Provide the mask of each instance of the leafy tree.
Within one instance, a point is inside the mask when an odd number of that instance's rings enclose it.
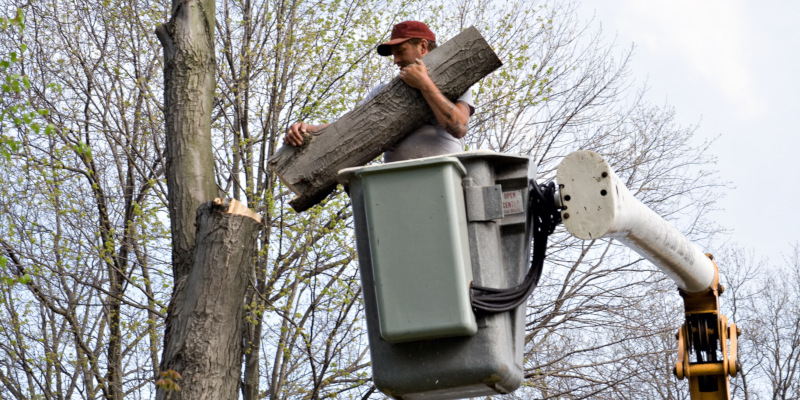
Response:
[[[162,178],[159,146],[153,135],[163,130],[153,89],[146,84],[150,76],[159,74],[159,60],[151,51],[154,39],[148,34],[159,11],[152,5],[142,4],[135,11],[121,3],[69,2],[31,2],[23,11],[28,15],[25,31],[32,43],[18,65],[30,82],[30,89],[20,92],[20,100],[34,109],[50,109],[42,118],[57,129],[16,129],[12,132],[20,145],[15,162],[8,165],[2,177],[3,251],[13,271],[32,277],[25,285],[3,286],[3,333],[5,369],[13,375],[3,376],[4,397],[31,397],[35,394],[50,398],[93,397],[121,398],[123,394],[150,390],[165,305],[165,287],[169,282],[163,268],[152,269],[152,264],[163,264],[163,201],[157,192]],[[4,44],[14,40],[4,35]]]

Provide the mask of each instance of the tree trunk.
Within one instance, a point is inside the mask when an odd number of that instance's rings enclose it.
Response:
[[[156,382],[158,399],[236,399],[241,374],[243,301],[255,255],[254,251],[260,218],[237,201],[205,203],[218,195],[214,175],[211,135],[211,116],[215,91],[214,18],[215,7],[214,0],[173,0],[172,17],[168,23],[156,28],[156,33],[164,49],[166,144],[166,170],[173,250],[172,257],[175,284],[166,320],[163,355],[160,365],[160,379]]]
[[[157,399],[237,399],[241,372],[243,313],[242,301],[247,288],[249,274],[256,251],[256,234],[259,230],[260,220],[247,215],[236,214],[235,204],[248,211],[246,207],[232,199],[230,207],[219,199],[201,205],[197,212],[197,242],[193,256],[193,266],[186,278],[179,283],[172,303],[169,318],[173,319],[165,335],[165,349],[161,365],[162,381],[158,386]],[[168,377],[180,385],[180,390],[163,383]],[[169,376],[170,371],[180,372],[181,379]]]
[[[263,324],[263,318],[257,315],[257,311],[251,308],[249,320],[253,322],[245,322],[246,326],[243,332],[244,356],[244,371],[241,391],[243,400],[254,400],[259,399],[260,373],[259,365],[261,346],[261,339]],[[252,300],[246,304],[255,305],[258,301],[256,291],[252,291],[252,295],[245,298]],[[248,320],[248,318],[243,319]]]
[[[413,131],[432,118],[433,114],[419,90],[411,88],[396,77],[390,84],[373,98],[345,115],[324,129],[306,138],[301,147],[283,146],[267,163],[298,196],[289,203],[296,211],[301,212],[320,202],[335,188],[337,171],[344,168],[364,165],[382,153],[407,134]],[[481,79],[502,65],[499,59],[478,31],[473,27],[466,30],[429,53],[423,60],[433,81],[444,95],[451,100],[455,100]]]
[[[173,251],[173,270],[175,283],[179,281],[188,273],[191,266],[195,232],[195,213],[199,205],[218,196],[214,175],[211,136],[211,115],[215,89],[214,18],[214,0],[173,0],[172,17],[168,23],[157,28],[156,33],[164,49],[164,58],[166,141],[166,168]]]

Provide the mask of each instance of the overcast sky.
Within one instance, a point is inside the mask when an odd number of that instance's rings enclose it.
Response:
[[[751,1],[731,0],[584,0],[578,12],[584,20],[594,17],[596,24],[602,24],[604,35],[610,40],[616,36],[619,46],[636,45],[631,69],[638,82],[648,81],[648,101],[658,105],[668,104],[675,107],[679,124],[687,126],[699,123],[698,135],[703,138],[720,137],[711,150],[717,158],[721,179],[732,182],[734,187],[720,203],[725,212],[716,213],[716,220],[733,231],[730,240],[778,263],[789,252],[792,243],[800,242],[800,210],[793,205],[800,203],[800,84],[800,1],[782,0]]]

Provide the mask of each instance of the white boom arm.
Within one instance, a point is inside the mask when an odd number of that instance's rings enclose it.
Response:
[[[569,232],[576,237],[587,240],[611,237],[622,242],[650,261],[676,282],[683,291],[694,293],[708,289],[714,280],[715,268],[711,260],[672,225],[634,197],[620,181],[609,165],[599,154],[589,151],[577,151],[568,155],[558,167],[557,176],[563,210],[561,219]]]

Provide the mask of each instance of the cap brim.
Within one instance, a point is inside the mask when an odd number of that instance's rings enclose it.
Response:
[[[382,56],[387,56],[391,55],[391,46],[397,44],[402,43],[411,39],[412,38],[398,38],[389,41],[378,46],[377,49],[378,54]]]

